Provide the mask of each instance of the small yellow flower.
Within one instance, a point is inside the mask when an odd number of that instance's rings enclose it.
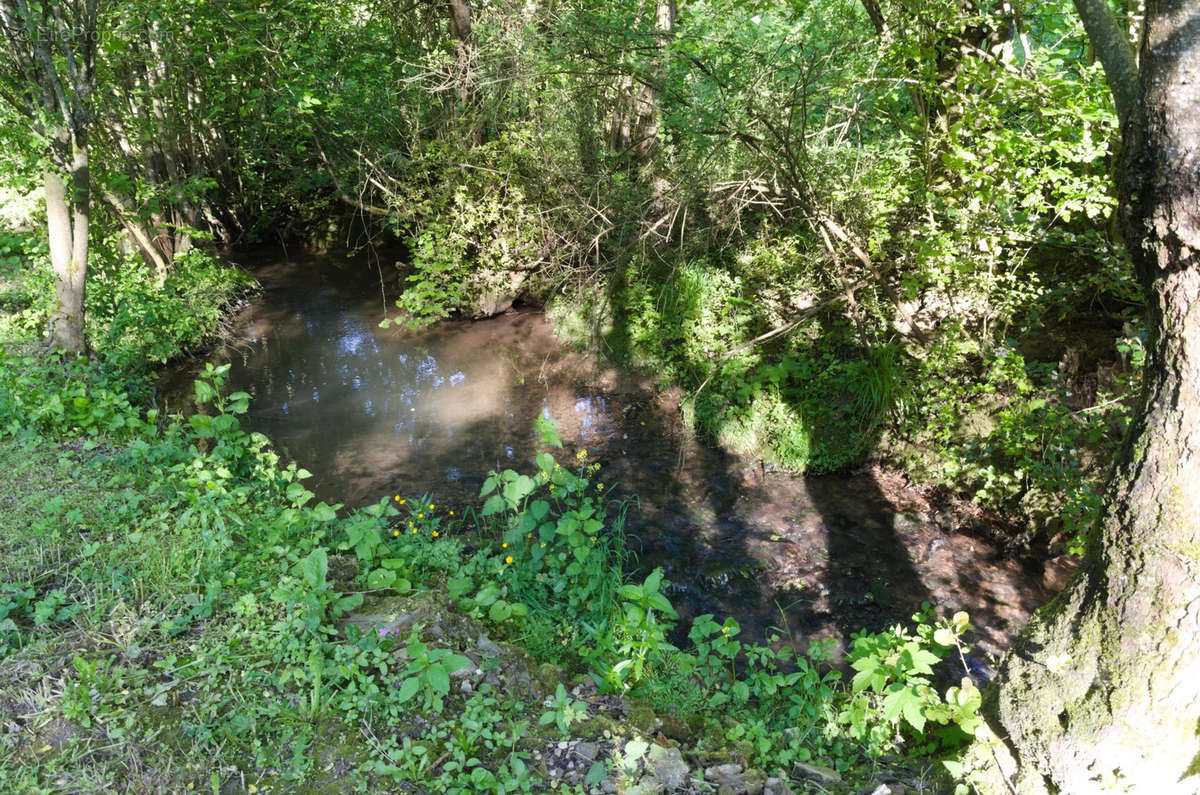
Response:
[[[434,510],[436,506],[435,505],[431,503],[428,509],[432,511],[433,510]]]
[[[418,517],[416,518],[420,519],[424,518],[424,513],[418,513]]]
[[[408,524],[409,529],[414,527],[414,524],[411,520]]]
[[[395,495],[394,498],[395,501],[400,501],[400,499],[401,499],[399,495]]]
[[[417,534],[418,532],[419,531],[415,528],[412,528],[411,531],[412,534]]]
[[[393,533],[393,537],[397,537],[399,536],[399,532],[398,530],[394,530]]]
[[[526,536],[527,539],[531,538],[532,533],[527,533]]]
[[[543,548],[546,547],[546,543],[545,542],[541,542],[540,546]]]
[[[510,556],[512,555],[506,556],[505,561],[506,564],[511,564],[514,560],[512,556]]]
[[[433,531],[432,533],[432,537],[436,538],[440,535],[438,531]]]
[[[505,543],[502,543],[502,549],[507,549],[508,545],[507,542],[503,542]]]
[[[397,499],[400,505],[404,505],[406,502],[406,500],[404,499],[400,499],[398,496]]]
[[[449,512],[449,516],[453,516],[455,515],[453,510],[450,510]]]

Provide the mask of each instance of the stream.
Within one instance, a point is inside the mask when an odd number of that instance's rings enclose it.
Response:
[[[381,330],[379,320],[393,314],[399,281],[393,265],[273,249],[247,252],[235,258],[261,281],[263,292],[238,314],[230,339],[210,356],[211,361],[232,363],[228,391],[244,390],[253,396],[244,426],[268,435],[283,456],[315,474],[306,484],[327,502],[359,507],[390,495],[431,495],[446,508],[476,506],[479,486],[490,469],[534,470],[534,417],[546,411],[558,421],[565,447],[558,459],[565,464],[581,450],[601,466],[597,478],[635,500],[626,525],[638,570],[663,566],[683,622],[701,612],[737,618],[747,639],[761,640],[775,634],[803,649],[812,638],[832,638],[844,649],[853,631],[905,621],[924,600],[947,612],[966,609],[976,627],[972,639],[980,653],[1001,653],[1034,608],[1052,595],[1041,569],[1014,559],[997,544],[992,519],[968,504],[933,500],[894,472],[873,468],[835,476],[793,476],[697,443],[681,422],[678,393],[656,388],[653,380],[564,346],[540,312],[516,311],[484,321],[445,321],[414,331],[400,324]],[[169,411],[183,409],[196,366],[178,368],[163,377],[162,392]]]

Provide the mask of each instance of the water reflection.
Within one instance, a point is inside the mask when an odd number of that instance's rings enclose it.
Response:
[[[679,421],[678,396],[656,391],[648,381],[564,348],[538,313],[514,314],[482,322],[446,322],[418,331],[377,327],[391,307],[396,285],[372,283],[363,269],[317,257],[280,259],[256,270],[265,292],[240,318],[238,340],[216,355],[231,362],[230,387],[253,395],[247,424],[269,436],[284,455],[315,474],[310,487],[325,501],[361,506],[391,494],[435,493],[440,504],[473,505],[480,484],[490,468],[529,468],[536,453],[532,424],[539,413],[559,420],[567,459],[584,447],[601,468],[598,477],[639,497],[627,527],[641,568],[662,565],[673,584],[671,594],[685,617],[707,612],[738,617],[750,638],[762,638],[772,626],[798,642],[821,635],[843,640],[851,629],[905,619],[922,599],[970,611],[986,648],[999,650],[1045,594],[1016,565],[976,538],[947,532],[928,519],[932,512],[878,475],[863,473],[845,477],[799,478],[766,472],[757,462],[737,459],[697,443]],[[190,374],[179,373],[176,393],[190,393]]]

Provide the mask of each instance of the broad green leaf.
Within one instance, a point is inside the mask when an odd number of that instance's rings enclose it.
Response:
[[[328,571],[328,561],[327,554],[324,548],[316,548],[306,557],[303,566],[303,577],[310,588],[316,590],[321,588],[325,585]]]
[[[337,518],[336,509],[322,501],[312,508],[312,513],[313,517],[316,521],[323,522],[330,522]]]
[[[427,676],[430,685],[435,692],[444,694],[449,692],[449,688],[450,682],[448,674],[445,668],[439,664],[430,667],[428,671]]]
[[[403,681],[397,695],[397,703],[403,703],[412,698],[417,692],[419,688],[419,682],[417,677],[410,677]]]
[[[397,576],[395,571],[382,568],[376,568],[369,573],[367,580],[367,587],[371,589],[377,589],[386,588],[392,585],[396,580]]]
[[[491,495],[485,502],[481,512],[481,516],[487,516],[502,512],[509,506],[506,500],[501,495]]]

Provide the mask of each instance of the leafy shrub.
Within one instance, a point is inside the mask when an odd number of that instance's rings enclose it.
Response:
[[[140,374],[157,364],[162,364],[211,338],[218,328],[232,302],[251,287],[253,280],[243,271],[220,263],[204,250],[193,248],[177,257],[164,283],[157,284],[154,275],[137,262],[96,262],[89,272],[87,330],[91,344],[109,367],[122,372]]]

